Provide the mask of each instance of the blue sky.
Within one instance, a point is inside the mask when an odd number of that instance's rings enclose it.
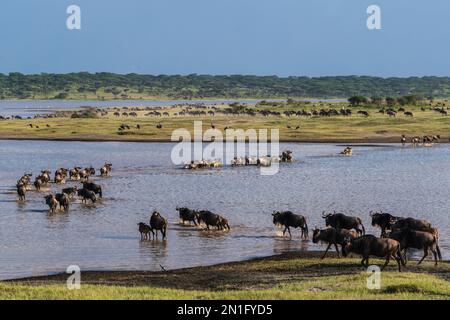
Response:
[[[181,0],[8,0],[0,3],[0,73],[6,73],[14,71],[26,73],[54,72],[61,73],[77,71],[158,74],[243,74],[288,76],[293,75],[319,76],[330,75],[420,76],[427,75],[450,75],[450,1],[445,0]],[[72,4],[80,5],[82,13],[82,30],[69,31],[66,27],[66,8]],[[368,30],[366,26],[367,7],[372,4],[380,5],[382,15],[382,30]]]

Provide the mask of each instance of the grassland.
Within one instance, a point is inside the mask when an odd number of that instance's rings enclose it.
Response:
[[[409,136],[436,135],[442,135],[442,142],[449,141],[450,118],[428,108],[424,112],[417,106],[410,106],[404,108],[414,113],[414,117],[407,117],[401,112],[394,118],[378,112],[378,108],[370,107],[354,107],[352,116],[311,117],[263,116],[258,114],[257,116],[224,114],[215,112],[215,116],[178,116],[183,107],[178,106],[159,109],[151,109],[167,112],[168,116],[163,117],[147,116],[149,109],[138,108],[118,109],[110,108],[108,114],[98,115],[88,118],[71,118],[67,111],[62,117],[44,119],[0,120],[0,139],[38,139],[95,141],[101,140],[110,141],[170,141],[173,130],[180,128],[187,128],[192,134],[194,121],[203,121],[204,131],[213,125],[218,129],[222,130],[226,127],[236,129],[280,129],[280,141],[319,142],[398,142],[402,134]],[[247,106],[247,108],[259,111],[264,109],[282,112],[286,110],[295,110],[319,108],[324,107],[317,105],[310,105],[301,107],[279,106]],[[122,112],[136,109],[137,117],[123,117]],[[358,109],[368,111],[370,115],[366,117],[357,114]],[[130,125],[130,129],[119,131],[118,127],[122,124]],[[332,104],[333,108],[340,109],[345,104]],[[118,117],[113,115],[117,110],[122,116]],[[229,106],[213,106],[220,109]],[[162,128],[157,128],[158,124],[162,124]],[[212,110],[210,106],[204,110]],[[139,123],[140,129],[135,128]],[[33,125],[32,129],[29,124]]]
[[[293,253],[241,262],[223,264],[214,266],[183,269],[163,272],[86,272],[81,275],[81,290],[68,290],[66,286],[67,274],[26,279],[0,283],[0,299],[353,299],[450,299],[450,263],[445,262],[436,267],[428,260],[420,267],[412,260],[402,274],[397,272],[393,262],[381,275],[381,288],[377,290],[370,290],[366,287],[368,274],[359,266],[359,259],[338,259],[333,255],[323,260],[319,260],[319,253],[309,253]],[[371,263],[382,264],[381,260],[371,260]]]

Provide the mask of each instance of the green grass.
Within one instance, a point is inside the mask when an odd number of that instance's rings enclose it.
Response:
[[[80,290],[68,290],[65,285],[65,275],[40,279],[32,279],[14,283],[0,283],[0,299],[153,299],[335,299],[450,299],[450,264],[444,262],[435,268],[430,261],[419,267],[412,261],[404,272],[398,273],[393,263],[381,275],[381,290],[369,290],[366,285],[368,274],[359,267],[359,259],[344,259],[328,258],[320,261],[317,254],[311,253],[304,258],[298,258],[291,254],[284,257],[273,257],[243,262],[154,273],[136,272],[114,273],[114,272],[82,274],[82,285]],[[373,260],[372,263],[382,264],[380,260]]]
[[[146,286],[129,287],[125,286],[88,285],[82,285],[81,290],[69,290],[63,285],[51,285],[35,286],[0,284],[0,299],[102,299],[121,299],[164,299],[280,299],[394,299],[450,299],[450,292],[449,283],[434,276],[407,273],[400,275],[393,272],[383,274],[381,290],[370,290],[366,288],[366,273],[343,276],[329,276],[319,277],[277,286],[271,289],[255,290],[231,290],[215,291],[168,289]]]
[[[399,142],[400,135],[415,136],[440,134],[447,141],[450,117],[442,116],[432,110],[422,111],[417,107],[407,107],[406,109],[414,112],[414,118],[408,118],[400,113],[395,119],[381,114],[372,108],[354,108],[354,114],[350,117],[337,116],[328,118],[324,117],[300,118],[296,117],[230,116],[221,115],[202,117],[183,117],[173,115],[181,109],[173,107],[169,107],[163,110],[169,112],[170,116],[159,118],[144,116],[147,111],[139,111],[137,118],[114,117],[112,108],[107,116],[97,118],[70,118],[70,116],[50,119],[14,120],[0,121],[0,138],[25,139],[95,140],[136,141],[169,141],[173,130],[180,128],[185,128],[192,132],[194,121],[203,121],[204,130],[209,129],[212,122],[218,130],[230,126],[236,129],[280,129],[280,141],[361,142]],[[130,125],[133,129],[120,133],[117,129],[123,123]],[[369,110],[370,116],[366,118],[355,114],[357,110]],[[279,112],[288,109],[296,109],[291,107],[276,107]],[[29,128],[30,123],[40,128]],[[162,129],[155,128],[157,124],[162,124]],[[298,125],[302,126],[299,130],[293,129]],[[140,130],[135,128],[137,124],[141,126]],[[338,103],[334,108],[341,108]],[[288,130],[287,125],[293,127]],[[269,107],[259,107],[263,109]]]

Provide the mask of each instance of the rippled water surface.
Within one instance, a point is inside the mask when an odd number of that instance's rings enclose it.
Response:
[[[426,218],[441,229],[441,249],[446,260],[450,258],[449,231],[450,149],[448,145],[414,149],[395,145],[374,147],[370,146],[354,147],[354,157],[334,156],[344,147],[330,144],[284,144],[280,147],[292,149],[297,162],[281,166],[279,173],[274,176],[261,176],[257,167],[227,168],[192,172],[176,168],[169,160],[173,144],[155,143],[0,141],[0,279],[66,271],[68,265],[79,265],[82,269],[103,270],[160,270],[160,264],[167,269],[217,263],[298,250],[322,250],[323,246],[300,240],[300,231],[295,229],[293,241],[280,238],[280,231],[273,226],[270,213],[274,210],[289,210],[306,215],[310,229],[324,225],[321,215],[322,210],[337,210],[362,217],[367,230],[378,235],[379,231],[370,226],[369,211],[381,209],[398,215]],[[43,199],[45,192],[29,192],[27,203],[19,204],[13,185],[24,172],[38,173],[41,169],[92,165],[98,168],[106,161],[112,162],[114,167],[111,178],[94,178],[104,187],[104,200],[94,205],[72,204],[69,213],[49,214]],[[176,206],[212,210],[229,218],[232,232],[209,232],[179,225]],[[169,219],[168,241],[141,241],[137,229],[137,222],[147,222],[151,211],[156,209]],[[63,187],[51,185],[51,191],[57,191]]]

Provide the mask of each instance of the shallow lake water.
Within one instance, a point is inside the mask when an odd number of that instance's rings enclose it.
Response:
[[[289,210],[306,215],[310,231],[316,226],[324,227],[321,211],[338,211],[362,217],[368,233],[379,235],[379,230],[370,226],[369,211],[381,209],[396,215],[426,218],[440,229],[440,244],[444,259],[450,259],[450,220],[449,216],[450,200],[448,193],[450,189],[450,145],[437,145],[432,148],[414,148],[396,145],[380,146],[354,146],[354,157],[336,156],[344,147],[331,144],[282,144],[280,149],[291,149],[296,159],[294,163],[281,165],[279,173],[273,176],[262,176],[256,167],[227,167],[202,171],[185,171],[171,164],[170,157],[173,144],[167,143],[6,141],[0,141],[0,279],[64,272],[69,265],[79,265],[82,270],[160,270],[160,265],[167,269],[219,263],[300,250],[325,250],[324,246],[300,240],[300,230],[294,230],[292,241],[281,237],[281,231],[272,224],[272,210]],[[18,203],[14,187],[16,180],[25,172],[37,173],[42,169],[92,165],[98,169],[106,160],[114,163],[111,178],[94,178],[104,188],[104,199],[94,205],[84,205],[77,201],[71,204],[69,213],[49,214],[43,198],[47,192],[28,192],[26,204]],[[231,232],[204,231],[179,224],[176,206],[184,206],[195,209],[206,209],[223,214],[230,220]],[[158,209],[169,221],[168,240],[141,241],[136,224],[141,221],[148,223],[150,212]],[[53,192],[76,183],[71,181],[63,186],[49,185]]]

